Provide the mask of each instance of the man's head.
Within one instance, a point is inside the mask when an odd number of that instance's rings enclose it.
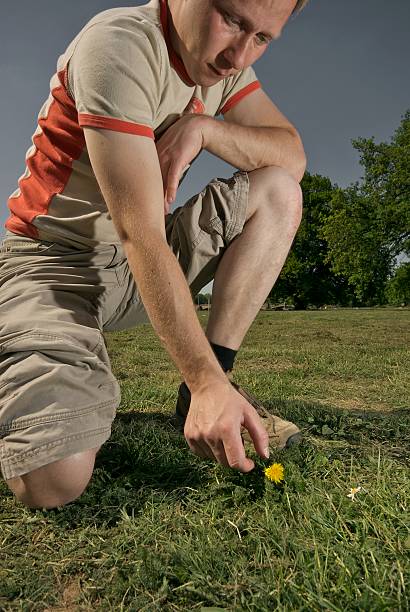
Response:
[[[271,40],[279,38],[284,26],[292,14],[301,10],[308,0],[167,0],[172,17],[171,30],[171,38],[174,49],[181,57],[190,78],[196,83],[203,86],[211,86],[222,79],[235,74],[254,63],[266,50]]]

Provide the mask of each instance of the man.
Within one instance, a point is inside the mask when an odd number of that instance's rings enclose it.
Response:
[[[85,26],[58,61],[49,97],[39,114],[39,124],[26,158],[27,168],[9,202],[10,214],[2,247],[0,314],[1,353],[0,358],[0,457],[3,476],[16,497],[30,507],[54,508],[78,497],[88,484],[98,449],[109,437],[111,423],[120,400],[118,384],[112,374],[101,331],[121,329],[149,320],[185,380],[179,391],[177,414],[192,452],[245,472],[255,467],[244,451],[243,438],[249,437],[260,456],[268,457],[270,442],[284,448],[300,436],[297,427],[270,414],[227,377],[244,337],[279,274],[300,221],[302,198],[299,184],[305,169],[305,156],[298,132],[263,92],[251,66],[281,32],[290,15],[304,5],[306,0],[154,0],[141,7],[112,9],[99,14]],[[169,214],[181,178],[203,148],[239,168],[231,179],[216,179],[184,206]],[[213,303],[205,336],[198,321],[191,297],[214,277]],[[225,122],[213,118],[221,112]]]

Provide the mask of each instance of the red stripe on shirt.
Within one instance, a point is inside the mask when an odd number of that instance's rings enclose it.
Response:
[[[167,0],[160,0],[160,16],[161,24],[170,60],[173,67],[184,82],[193,88],[195,84],[189,76],[181,57],[177,54],[172,45],[171,37],[169,27],[168,3]]]
[[[102,116],[87,114],[78,114],[80,127],[93,127],[106,129],[126,133],[144,136],[155,139],[153,129],[148,126]]]
[[[66,81],[66,69],[57,74],[61,85],[55,88],[51,92],[53,98],[46,117],[39,119],[38,123],[42,132],[33,136],[34,153],[25,160],[30,176],[19,179],[20,196],[9,198],[8,203],[11,213],[5,225],[7,229],[15,233],[38,238],[38,230],[32,223],[37,216],[47,214],[50,202],[55,195],[63,191],[71,175],[73,162],[79,158],[85,146],[84,134],[78,123],[78,115],[73,101],[69,96],[64,85]]]
[[[261,88],[261,85],[259,81],[254,81],[246,86],[231,97],[227,101],[220,111],[223,115],[224,114],[233,108],[237,104],[245,97],[252,92],[256,90]]]

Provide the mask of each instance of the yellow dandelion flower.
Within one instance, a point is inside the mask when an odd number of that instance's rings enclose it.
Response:
[[[269,467],[264,470],[264,472],[267,478],[277,484],[284,480],[284,468],[282,464],[278,463],[274,463]]]

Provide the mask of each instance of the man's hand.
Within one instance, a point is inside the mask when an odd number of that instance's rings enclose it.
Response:
[[[201,115],[189,114],[185,114],[178,119],[173,125],[169,127],[156,144],[157,151],[163,179],[164,193],[164,211],[167,215],[171,204],[175,199],[179,182],[185,170],[189,165],[201,151],[203,147],[203,135],[202,131],[203,119]]]
[[[241,394],[236,391],[228,381],[214,384],[193,392],[191,396],[191,402],[184,430],[185,437],[192,452],[202,457],[214,459],[224,466],[234,468],[246,473],[254,468],[254,462],[246,456],[241,436],[241,427],[245,427],[251,436],[255,449],[260,456],[266,459],[269,455],[269,443],[268,436],[255,409],[251,406]]]

